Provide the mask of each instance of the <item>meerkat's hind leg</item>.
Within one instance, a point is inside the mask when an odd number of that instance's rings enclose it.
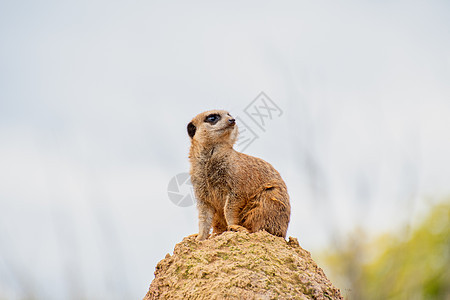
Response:
[[[266,231],[273,235],[285,238],[289,221],[290,209],[289,203],[283,198],[284,196],[279,191],[271,189],[256,195],[256,202],[259,204],[254,206],[245,214],[242,224],[245,228],[250,228],[252,233],[262,230]]]

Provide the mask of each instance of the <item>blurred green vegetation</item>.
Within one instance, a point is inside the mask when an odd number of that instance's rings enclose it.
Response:
[[[387,234],[374,239],[367,239],[362,231],[358,231],[341,245],[335,249],[330,250],[321,257],[328,268],[327,272],[330,278],[341,290],[346,299],[450,299],[450,199],[447,200],[433,207],[421,223],[406,234]]]

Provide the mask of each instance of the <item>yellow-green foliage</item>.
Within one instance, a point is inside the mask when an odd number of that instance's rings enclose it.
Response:
[[[450,299],[450,200],[433,208],[427,218],[414,231],[409,238],[403,239],[393,235],[384,236],[369,242],[365,241],[362,234],[356,235],[336,252],[327,257],[328,265],[334,275],[339,274],[340,278],[336,278],[340,283],[342,288],[349,299]],[[370,261],[365,260],[370,256],[375,256]]]

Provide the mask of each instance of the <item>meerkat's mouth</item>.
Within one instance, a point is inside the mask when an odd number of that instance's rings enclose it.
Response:
[[[226,126],[222,128],[217,129],[214,131],[224,131],[228,129],[231,129],[233,127],[229,125],[227,126]]]
[[[230,129],[233,129],[235,127],[235,123],[233,122],[234,123],[229,123],[224,126],[221,128],[216,129],[215,131],[222,131]]]

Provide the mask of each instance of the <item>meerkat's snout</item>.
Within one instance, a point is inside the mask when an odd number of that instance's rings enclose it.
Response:
[[[235,119],[233,118],[229,119],[228,121],[230,125],[230,126],[234,126],[235,124]]]

